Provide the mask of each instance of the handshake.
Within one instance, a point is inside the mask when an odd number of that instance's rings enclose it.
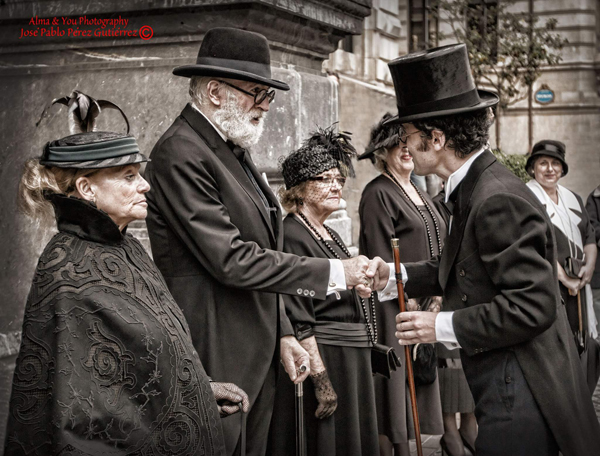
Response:
[[[388,283],[390,276],[390,266],[379,257],[375,257],[371,260],[362,255],[346,260],[342,260],[347,287],[350,289],[354,288],[361,297],[365,298],[369,297],[372,291],[380,291],[384,289]]]

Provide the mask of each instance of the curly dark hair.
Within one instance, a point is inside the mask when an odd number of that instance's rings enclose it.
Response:
[[[419,130],[425,133],[427,137],[431,139],[433,130],[439,130],[444,133],[447,141],[448,147],[454,150],[457,157],[462,158],[466,157],[471,153],[480,149],[487,144],[489,137],[489,130],[494,121],[494,116],[490,108],[471,112],[421,120],[416,120],[411,123]]]

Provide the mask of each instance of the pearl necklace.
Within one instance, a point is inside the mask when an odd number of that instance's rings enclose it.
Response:
[[[372,327],[365,302],[363,298],[359,298],[361,303],[362,308],[365,319],[365,323],[370,341],[374,346],[377,342],[378,336],[375,305],[372,293],[369,299],[371,309],[372,319]],[[336,259],[342,259],[333,248],[323,237],[316,228],[303,213],[298,211],[297,214],[305,223],[317,238],[329,251]],[[348,258],[352,258],[350,253],[344,244],[327,225],[323,224],[323,226],[335,243],[343,252]]]
[[[426,230],[431,258],[435,256],[435,253],[433,247],[433,241],[429,224],[426,216],[419,206],[411,199],[406,191],[395,177],[390,172],[386,167],[385,173],[399,188],[408,201],[412,203],[420,215],[424,222]],[[431,208],[416,185],[411,180],[410,182],[424,204],[433,221],[438,248],[441,252],[441,247],[440,234],[438,222]]]

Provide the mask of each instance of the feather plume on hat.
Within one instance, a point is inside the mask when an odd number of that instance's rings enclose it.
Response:
[[[374,152],[383,148],[388,149],[398,146],[400,143],[400,139],[402,128],[400,124],[385,125],[385,121],[394,117],[391,113],[387,112],[377,124],[371,129],[370,141],[363,154],[358,157],[358,161],[370,157],[372,161]]]
[[[121,113],[127,125],[127,135],[130,129],[128,120],[122,109],[110,101],[104,100],[97,100],[92,97],[75,89],[69,96],[65,96],[54,99],[43,111],[36,125],[38,126],[46,115],[49,109],[55,104],[61,104],[69,108],[68,113],[69,130],[71,134],[91,132],[95,130],[96,119],[104,108],[115,109]]]
[[[355,177],[355,172],[351,160],[357,156],[356,150],[351,143],[351,132],[335,132],[335,124],[326,129],[318,128],[303,144],[299,149],[291,153],[280,161],[280,166],[284,181],[287,189],[295,186],[332,168],[339,168],[343,176]]]

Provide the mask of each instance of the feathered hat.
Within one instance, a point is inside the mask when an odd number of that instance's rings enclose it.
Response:
[[[373,159],[373,155],[376,151],[384,148],[387,149],[395,147],[399,145],[402,128],[400,124],[384,124],[394,116],[387,111],[377,125],[372,128],[370,136],[370,141],[364,153],[358,157],[358,160],[369,158]]]
[[[284,181],[287,190],[322,173],[333,168],[338,168],[344,177],[355,177],[352,159],[358,154],[351,142],[351,133],[345,132],[336,133],[334,129],[335,124],[326,129],[319,128],[299,149],[291,153],[280,161],[280,168]]]
[[[141,154],[135,138],[129,134],[129,122],[124,112],[115,104],[106,100],[97,100],[88,95],[76,90],[71,95],[55,99],[43,112],[36,126],[38,126],[50,107],[57,103],[68,107],[70,136],[49,142],[45,145],[40,164],[47,166],[66,168],[100,169],[150,161],[147,157]],[[99,114],[106,108],[118,110],[125,120],[127,127],[127,133],[95,131],[95,121]]]

